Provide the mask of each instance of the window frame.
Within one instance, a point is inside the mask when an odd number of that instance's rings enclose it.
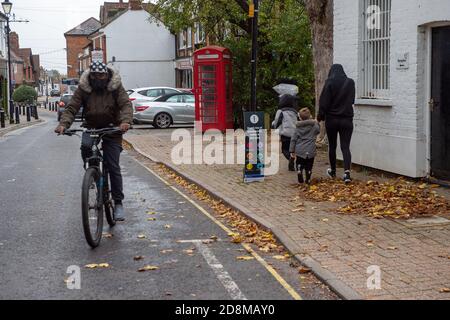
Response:
[[[185,31],[183,29],[178,35],[178,41],[179,49],[181,49],[182,50],[187,48],[186,37]]]
[[[390,99],[391,77],[391,50],[392,26],[391,22],[392,4],[392,0],[362,0],[360,3],[361,14],[360,29],[358,52],[359,57],[358,92],[357,94],[359,99],[373,99],[386,100]],[[374,20],[375,29],[369,29],[369,17],[376,17],[379,13],[379,20]],[[380,11],[368,12],[370,6],[378,6]],[[376,27],[380,23],[379,28]]]
[[[194,95],[184,94],[182,95],[183,103],[195,103],[195,97]],[[193,100],[191,101],[187,101],[187,97],[191,98]]]
[[[195,34],[195,44],[203,44],[205,40],[205,36],[203,28],[201,24],[200,23],[196,23]]]
[[[192,37],[192,28],[189,27],[186,32],[186,48],[192,48],[193,44]]]
[[[168,103],[181,103],[180,98],[181,95],[180,94],[176,94],[172,96],[168,98],[167,98],[165,102]],[[176,98],[176,101],[170,101],[170,99],[174,99],[172,98]]]

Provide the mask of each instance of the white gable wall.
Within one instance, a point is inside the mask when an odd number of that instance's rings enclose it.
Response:
[[[114,56],[116,62],[112,63],[116,69],[118,69],[122,77],[124,86],[127,89],[155,86],[166,86],[173,87],[175,84],[175,72],[174,68],[175,54],[175,36],[170,33],[166,27],[149,21],[150,14],[143,10],[135,11],[129,10],[108,25],[102,30],[106,36],[106,45],[107,59],[110,64]]]
[[[385,106],[368,105],[365,101],[357,101],[355,108],[355,130],[352,143],[353,162],[359,164],[413,177],[422,177],[427,175],[429,171],[429,147],[428,87],[428,57],[427,53],[428,41],[427,28],[419,26],[433,22],[450,20],[450,0],[392,0],[391,49],[390,63],[391,67],[391,86],[390,101],[384,101]],[[359,39],[360,19],[362,11],[358,0],[334,0],[334,61],[343,65],[349,77],[355,79],[358,87],[359,67]],[[409,53],[410,67],[406,70],[396,70],[396,54]]]

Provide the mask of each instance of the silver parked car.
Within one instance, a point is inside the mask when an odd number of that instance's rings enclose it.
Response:
[[[164,129],[169,127],[174,124],[193,124],[195,120],[195,96],[190,93],[175,93],[160,97],[153,101],[142,102],[134,104],[134,120],[135,124],[146,123],[152,124],[155,128]]]

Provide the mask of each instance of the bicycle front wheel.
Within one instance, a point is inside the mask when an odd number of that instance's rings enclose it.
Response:
[[[109,179],[109,175],[108,171],[105,171],[104,178],[104,192],[103,190],[104,205],[105,215],[108,223],[110,227],[114,227],[116,224],[114,217],[115,210],[111,196]]]
[[[96,248],[100,243],[103,230],[103,209],[102,186],[100,184],[100,176],[98,170],[95,168],[88,168],[85,173],[82,186],[82,218],[85,237],[88,243],[92,248]]]

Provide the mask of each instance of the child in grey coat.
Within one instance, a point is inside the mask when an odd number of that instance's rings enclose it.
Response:
[[[292,159],[296,159],[296,164],[298,175],[298,181],[302,184],[304,183],[311,184],[312,171],[316,154],[316,141],[317,137],[320,133],[320,127],[318,122],[312,119],[311,113],[308,108],[301,109],[299,113],[301,121],[297,123],[297,127],[290,144],[290,151]],[[306,180],[303,175],[303,170],[306,174]]]

